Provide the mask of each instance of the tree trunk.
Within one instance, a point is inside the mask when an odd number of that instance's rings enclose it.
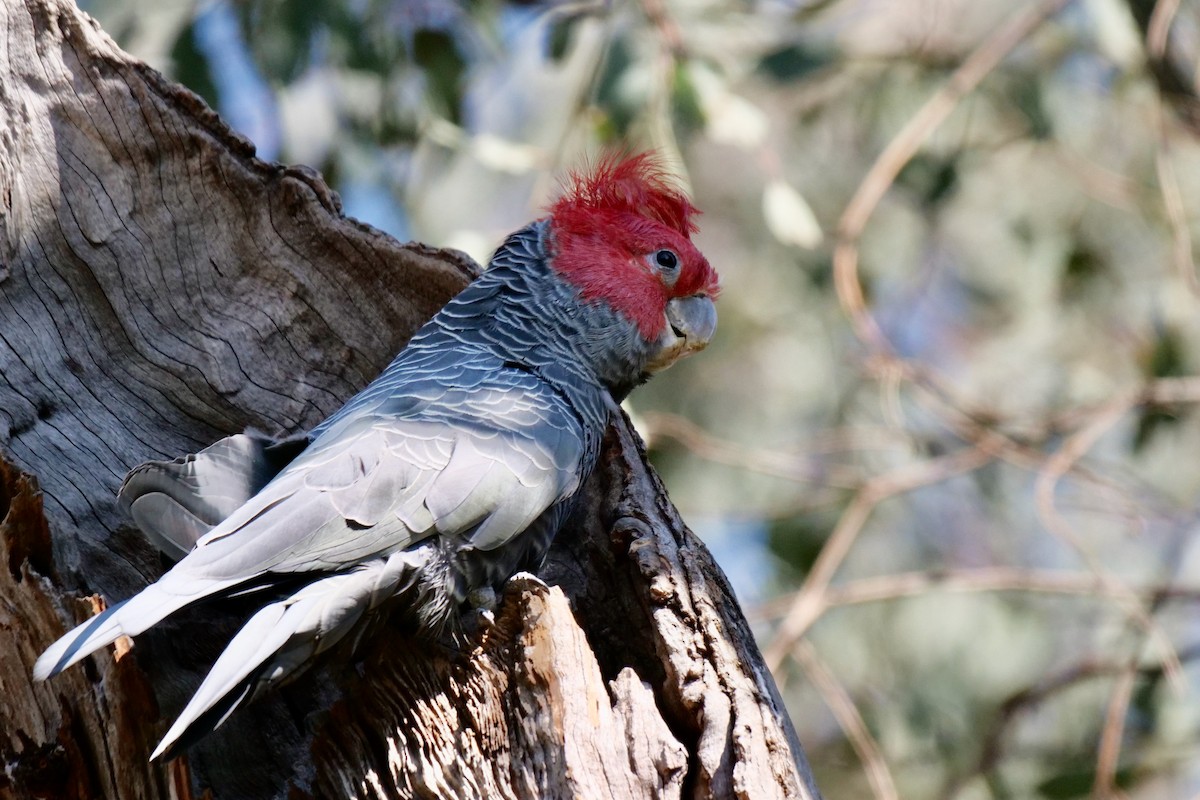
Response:
[[[543,574],[551,588],[515,579],[476,646],[454,652],[413,639],[386,625],[350,659],[333,660],[231,717],[227,724],[175,761],[150,764],[147,755],[249,609],[245,601],[224,601],[179,614],[131,643],[126,639],[45,683],[33,683],[29,670],[38,653],[73,624],[155,580],[166,565],[115,508],[115,491],[126,470],[145,460],[179,456],[248,426],[279,435],[312,427],[376,375],[420,324],[478,272],[464,255],[396,241],[341,214],[338,198],[313,171],[264,163],[195,96],[128,56],[67,0],[4,0],[0,7],[0,550],[0,739],[6,770],[0,773],[0,798],[167,797],[504,797],[817,797],[800,745],[724,577],[672,507],[627,419],[615,419],[579,512],[558,538]]]

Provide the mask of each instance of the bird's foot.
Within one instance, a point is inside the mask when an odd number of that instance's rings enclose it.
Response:
[[[485,586],[472,590],[467,596],[466,601],[469,608],[482,611],[493,612],[496,608],[498,604],[498,598],[494,589],[489,586]]]
[[[462,618],[462,628],[467,637],[478,640],[495,627],[495,610],[498,605],[498,598],[496,592],[490,587],[481,587],[470,592],[465,600],[467,609]]]

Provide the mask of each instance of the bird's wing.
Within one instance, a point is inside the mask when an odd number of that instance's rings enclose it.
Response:
[[[241,433],[224,438],[201,451],[168,461],[150,461],[136,467],[126,476],[118,493],[118,503],[159,550],[176,561],[185,556],[198,540],[262,489],[307,443],[306,437],[279,442],[254,433]]]
[[[366,560],[400,551],[436,532],[471,547],[491,550],[526,528],[543,510],[577,490],[585,440],[579,419],[556,392],[532,378],[517,393],[508,385],[448,394],[437,407],[459,412],[452,418],[399,418],[384,414],[365,414],[329,430],[254,498],[206,535],[178,568],[209,580],[306,571],[337,571]]]
[[[520,372],[491,387],[449,391],[435,407],[443,418],[431,411],[408,418],[364,412],[328,429],[261,491],[217,524],[182,561],[140,594],[86,622],[51,646],[39,659],[35,672],[40,678],[54,674],[122,635],[136,635],[191,602],[278,574],[339,571],[404,550],[436,532],[464,547],[493,549],[522,531],[546,508],[574,493],[579,484],[585,439],[579,418],[560,395],[533,377]]]
[[[288,597],[271,603],[256,612],[228,645],[153,753],[151,759],[173,752],[214,730],[241,704],[302,672],[317,654],[331,648],[354,630],[361,617],[411,582],[414,571],[420,564],[420,557],[409,553],[397,553],[387,559],[378,559],[345,572],[325,576],[305,586]]]
[[[290,596],[260,609],[231,642],[154,753],[163,755],[220,725],[235,707],[308,666],[314,655],[344,638],[365,614],[410,582],[424,555],[406,548],[436,531],[461,548],[495,549],[526,529],[544,510],[577,490],[585,442],[578,419],[561,398],[535,385],[520,393],[474,389],[462,402],[491,408],[488,420],[504,419],[503,428],[470,416],[452,423],[365,416],[332,432],[331,443],[315,442],[313,450],[273,483],[255,505],[268,507],[240,530],[222,536],[223,526],[215,530],[188,559],[195,564],[227,543],[242,543],[205,569],[206,579],[225,579],[222,569],[236,557],[239,571],[297,572],[320,569],[329,570]],[[311,530],[307,536],[295,537],[295,530]]]

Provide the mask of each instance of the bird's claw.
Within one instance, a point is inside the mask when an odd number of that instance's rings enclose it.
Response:
[[[483,586],[473,590],[466,596],[467,606],[471,609],[485,611],[490,613],[495,610],[498,604],[498,598],[494,589],[490,586]]]
[[[518,581],[531,583],[539,588],[548,590],[549,586],[535,574],[527,571],[521,571],[511,576],[508,580],[512,582]]]
[[[468,594],[465,605],[466,609],[461,622],[461,632],[465,634],[470,638],[476,638],[481,635],[485,635],[495,627],[495,610],[498,605],[498,598],[496,593],[489,585],[475,589]]]

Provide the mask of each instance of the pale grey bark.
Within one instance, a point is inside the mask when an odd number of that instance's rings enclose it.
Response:
[[[0,774],[0,797],[193,797],[206,788],[216,797],[816,797],[802,751],[730,589],[703,546],[682,524],[625,419],[615,421],[582,508],[557,542],[544,575],[552,588],[516,581],[507,592],[493,628],[461,652],[429,645],[385,625],[352,658],[335,659],[276,694],[236,713],[225,727],[172,763],[147,764],[147,754],[251,605],[230,601],[191,611],[44,684],[33,683],[28,670],[40,649],[101,604],[125,598],[159,575],[165,565],[115,509],[115,490],[126,470],[146,459],[177,456],[249,425],[278,435],[311,427],[371,379],[424,321],[478,269],[461,254],[401,243],[342,216],[336,196],[310,171],[264,163],[197,98],[117,49],[90,19],[63,0],[5,0],[0,7],[0,520],[0,745],[8,771]]]

